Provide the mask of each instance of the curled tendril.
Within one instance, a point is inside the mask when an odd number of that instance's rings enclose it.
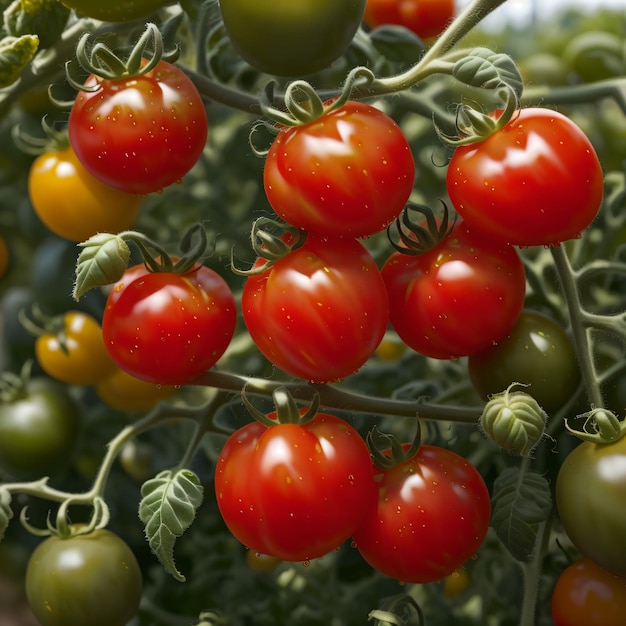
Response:
[[[443,208],[441,220],[437,220],[432,209],[426,205],[411,203],[407,204],[400,215],[387,229],[388,238],[394,248],[399,252],[410,255],[420,255],[432,249],[449,236],[453,229],[456,222],[456,214],[450,222],[450,212],[446,203],[441,199],[440,201]],[[419,213],[425,220],[427,224],[423,225],[423,218],[419,222],[415,221],[413,213]]]

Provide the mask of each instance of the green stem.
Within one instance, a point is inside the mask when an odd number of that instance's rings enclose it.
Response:
[[[227,372],[211,370],[195,380],[194,384],[207,386],[240,393],[245,385],[246,393],[270,397],[277,388],[285,387],[296,400],[311,401],[315,391],[319,394],[320,405],[324,407],[377,415],[391,415],[415,418],[418,414],[420,418],[471,424],[476,424],[482,411],[482,406],[465,407],[437,405],[420,400],[406,401],[364,396],[335,386],[324,384],[310,384],[303,382],[293,382],[275,381],[244,376]]]
[[[539,101],[543,105],[580,104],[590,103],[605,98],[614,98],[623,110],[626,110],[626,101],[623,94],[626,83],[625,77],[618,77],[599,81],[591,83],[562,87],[543,86],[526,88],[522,96],[522,103],[528,105]]]
[[[596,408],[602,408],[604,405],[600,387],[593,362],[593,354],[588,329],[585,323],[585,315],[580,298],[575,274],[563,246],[552,246],[550,250],[553,258],[567,307],[572,328],[573,342],[582,377],[587,393],[589,402]]]

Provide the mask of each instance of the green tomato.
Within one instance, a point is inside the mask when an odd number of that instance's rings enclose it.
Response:
[[[310,74],[324,69],[341,56],[348,48],[361,22],[367,0],[275,0],[271,2],[262,2],[258,0],[221,0],[220,5],[224,26],[234,48],[242,58],[257,69],[270,74],[282,76],[300,76]]]
[[[626,534],[624,527],[626,516],[626,437],[607,445],[583,442],[570,453],[561,467],[557,478],[555,495],[558,513],[564,529],[572,542],[581,553],[615,575],[626,577]]]
[[[82,535],[75,534],[66,539],[54,535],[39,544],[30,557],[26,573],[26,594],[29,605],[42,626],[124,626],[136,614],[142,594],[142,577],[139,565],[133,552],[123,540],[109,530],[101,529]]]
[[[572,342],[563,328],[545,315],[525,309],[520,316],[515,326],[506,338],[478,353],[471,355],[468,359],[469,374],[474,387],[485,401],[490,395],[503,391],[514,382],[522,383],[529,386],[521,389],[536,399],[541,407],[548,412],[557,410],[569,400],[578,388],[580,375]]]
[[[77,441],[80,428],[80,416],[78,408],[63,386],[46,378],[32,378],[26,382],[23,388],[5,399],[0,400],[0,469],[16,479],[36,478],[57,472],[68,464]]]
[[[114,1],[108,0],[62,0],[62,4],[82,15],[104,21],[117,22],[143,17],[172,2],[167,0],[118,0]]]

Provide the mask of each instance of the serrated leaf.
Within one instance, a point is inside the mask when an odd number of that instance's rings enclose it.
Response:
[[[513,467],[505,470],[494,482],[494,492],[492,498],[492,510],[491,525],[500,539],[512,555],[520,561],[525,562],[529,561],[533,553],[539,524],[547,519],[551,513],[552,505],[551,493],[548,483],[541,475],[531,472],[521,472],[519,468]]]
[[[187,530],[195,518],[195,514],[203,499],[203,489],[197,476],[189,470],[180,470],[174,474],[170,471],[165,471],[143,484],[141,492],[142,498],[139,509],[139,516],[145,526],[145,533],[151,549],[168,573],[183,583],[185,578],[176,568],[173,555],[175,540]]]
[[[7,87],[17,81],[23,69],[34,57],[39,47],[39,38],[35,35],[29,35],[17,37],[7,36],[0,40],[0,88]]]
[[[425,46],[422,40],[411,31],[404,27],[395,25],[384,25],[378,27],[371,31],[369,35],[372,43],[380,54],[391,61],[409,63],[416,62],[424,52]]]
[[[466,57],[456,62],[452,71],[453,76],[464,84],[485,89],[496,89],[507,84],[520,97],[523,90],[523,81],[517,65],[511,57],[502,53],[496,53],[487,48],[476,48]]]
[[[72,296],[77,300],[88,291],[94,287],[108,285],[119,280],[127,268],[131,252],[129,247],[122,237],[106,233],[99,233],[78,245],[83,248],[78,258],[76,268],[76,279]]]
[[[5,489],[0,489],[0,541],[2,540],[11,520],[13,516],[13,512],[10,505],[12,498],[11,493]]]

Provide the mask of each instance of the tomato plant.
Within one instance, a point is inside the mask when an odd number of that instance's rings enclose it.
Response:
[[[135,555],[131,549],[119,536],[105,529],[98,529],[86,534],[74,534],[67,538],[54,535],[46,539],[35,548],[29,560],[26,575],[26,592],[29,604],[42,626],[82,626],[87,623],[96,626],[124,626],[137,612],[142,591],[142,575]]]
[[[447,190],[454,207],[469,225],[482,230],[495,240],[521,246],[554,245],[577,237],[591,224],[599,209],[603,194],[603,176],[602,167],[592,144],[579,127],[564,115],[552,110],[529,107],[519,111],[507,125],[481,142],[457,147],[448,165],[447,176]]]
[[[110,232],[117,233],[130,227],[137,217],[141,203],[141,196],[116,189],[102,182],[90,174],[77,158],[71,146],[60,149],[48,151],[36,158],[31,167],[29,174],[29,197],[38,216],[47,227],[58,236],[75,241],[82,241],[99,232]]]
[[[235,50],[252,66],[264,72],[282,76],[300,76],[323,70],[344,53],[350,44],[361,22],[366,0],[304,0],[295,5],[289,0],[279,0],[269,5],[261,5],[253,0],[221,0],[220,5],[221,13],[226,31]]]
[[[50,377],[69,384],[84,385],[94,384],[113,372],[115,365],[105,347],[100,324],[90,315],[76,310],[65,314],[58,320],[59,325],[40,335],[35,342],[35,351],[38,363]]]
[[[267,427],[259,422],[252,422],[232,434],[220,452],[215,471],[215,489],[220,512],[229,529],[237,539],[251,550],[288,561],[308,561],[331,552],[350,537],[365,513],[374,504],[375,492],[372,467],[367,446],[356,430],[342,419],[323,413],[319,413],[303,424],[283,423]]]
[[[452,19],[455,14],[455,0],[367,0],[363,19],[369,26],[374,27],[387,24],[393,24],[406,27],[422,38],[430,38],[439,35]]]
[[[377,470],[375,477],[379,489],[378,506],[369,510],[364,516],[353,537],[359,552],[372,567],[386,575],[406,583],[425,583],[438,580],[450,574],[476,554],[487,534],[491,509],[488,490],[479,472],[466,460],[450,450],[423,444],[415,455],[389,468]]]
[[[197,162],[204,149],[207,137],[208,125],[204,104],[198,90],[182,70],[166,61],[160,61],[152,70],[142,74],[114,79],[104,79],[92,74],[84,83],[85,90],[78,93],[70,114],[68,130],[70,141],[78,159],[92,175],[109,186],[134,194],[146,194],[158,191],[180,180]]]
[[[134,376],[151,383],[172,385],[188,383],[215,364],[229,345],[235,329],[237,311],[233,295],[226,281],[207,266],[196,265],[190,271],[180,274],[173,272],[149,272],[143,266],[130,270],[130,279],[124,276],[111,288],[103,316],[102,329],[105,346],[119,367]]]
[[[81,421],[79,408],[63,386],[44,377],[35,377],[4,388],[0,401],[0,468],[12,477],[19,479],[28,479],[56,473],[67,466],[77,443]]]
[[[382,230],[398,216],[411,194],[415,173],[415,166],[410,146],[401,129],[389,116],[372,106],[357,102],[349,102],[308,124],[283,129],[275,139],[266,157],[264,172],[264,186],[267,197],[272,207],[281,218],[301,229],[328,235],[359,237],[373,234]]]
[[[325,382],[341,379],[357,371],[374,352],[384,335],[388,322],[388,304],[383,282],[375,262],[365,247],[356,240],[325,237],[309,234],[304,243],[276,262],[264,272],[247,277],[242,294],[242,310],[244,321],[256,346],[272,363],[287,373],[310,381]]]
[[[622,522],[626,513],[626,504],[623,495],[626,484],[626,437],[612,443],[600,444],[584,441],[569,454],[560,468],[556,484],[556,503],[559,516],[567,535],[582,554],[592,559],[599,565],[610,572],[619,576],[626,576],[626,538],[623,532]]]
[[[84,15],[108,22],[115,22],[129,20],[144,17],[166,5],[170,4],[169,0],[123,0],[119,2],[111,3],[99,0],[94,2],[93,0],[63,0],[64,5],[74,10],[79,14]]]
[[[555,626],[617,626],[622,623],[626,606],[626,579],[607,572],[589,558],[583,558],[571,564],[560,574],[552,593],[552,616]]]
[[[579,387],[580,377],[575,351],[571,340],[564,329],[551,318],[530,310],[524,310],[510,333],[501,340],[468,358],[468,366],[470,378],[475,388],[485,400],[492,394],[505,390],[513,381],[529,385],[525,390],[548,412],[557,410],[570,400]]]
[[[381,270],[389,297],[391,324],[402,340],[414,350],[428,357],[443,359],[468,355],[481,350],[506,336],[515,324],[523,308],[526,284],[522,261],[514,248],[505,244],[495,244],[486,236],[463,221],[459,221],[450,234],[430,250],[414,256],[400,251],[391,254]]]

